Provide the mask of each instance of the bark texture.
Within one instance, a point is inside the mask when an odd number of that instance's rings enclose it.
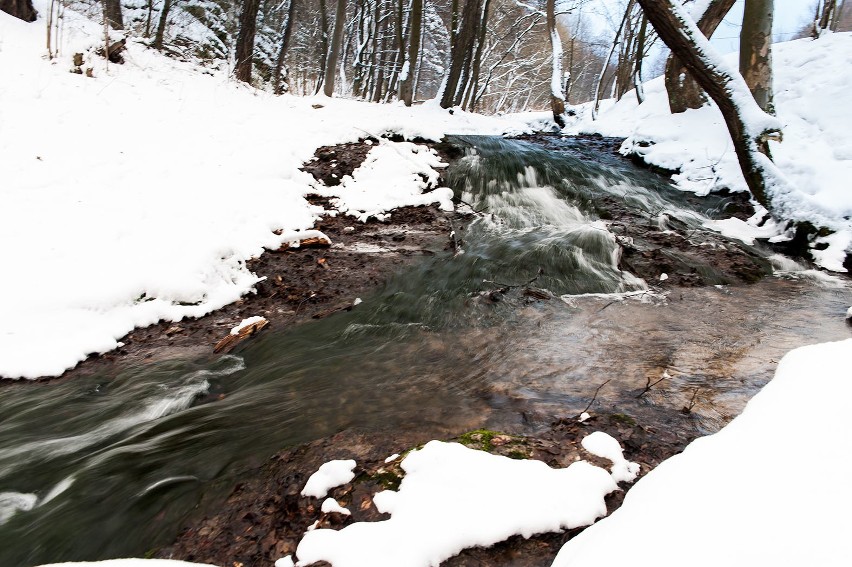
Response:
[[[409,38],[407,66],[408,65],[407,73],[402,79],[400,83],[399,96],[406,106],[411,106],[413,102],[414,92],[414,84],[415,70],[419,57],[423,11],[423,0],[412,0],[411,19],[411,29]]]
[[[673,53],[668,59],[665,70],[665,85],[668,95],[671,113],[680,113],[690,109],[700,108],[707,100],[701,88],[677,56]],[[705,37],[710,38],[734,4],[736,0],[713,0],[697,22],[698,27]]]
[[[562,58],[563,54],[562,50],[561,39],[557,29],[555,15],[555,0],[547,0],[546,5],[547,31],[551,43],[553,60],[552,65],[551,88],[551,107],[554,119],[557,124],[561,128],[566,125],[565,116],[565,97],[562,86],[563,74]]]
[[[281,45],[276,61],[273,77],[273,92],[278,95],[283,94],[288,89],[288,78],[286,77],[282,80],[282,73],[284,70],[284,62],[292,36],[292,30],[296,12],[297,0],[291,0],[288,9],[287,21],[283,33]]]
[[[123,30],[124,28],[121,6],[120,0],[104,0],[105,15],[111,28],[117,30]]]
[[[0,0],[0,10],[27,22],[34,22],[37,18],[37,12],[34,8],[31,0]]]
[[[325,65],[326,67],[324,75],[323,91],[326,96],[331,97],[334,92],[334,86],[336,75],[336,71],[339,55],[341,49],[343,34],[345,23],[346,0],[338,0],[335,17],[335,21],[332,39]]]
[[[256,29],[257,14],[259,9],[260,0],[244,0],[243,7],[239,21],[239,31],[236,45],[235,56],[236,60],[235,69],[235,75],[236,79],[250,84],[252,69],[254,44]]]
[[[773,99],[771,50],[772,38],[773,0],[746,0],[744,9],[743,24],[740,37],[740,71],[757,103],[766,112],[774,115]]]
[[[760,153],[759,147],[768,137],[780,137],[780,130],[773,127],[761,129],[747,121],[765,116],[748,95],[748,87],[737,73],[718,63],[721,59],[675,0],[638,0],[649,20],[661,38],[718,106],[725,120],[745,179],[752,194],[759,203],[771,211],[771,204],[767,196],[768,177],[775,171],[767,156]]]
[[[469,69],[478,26],[482,9],[482,0],[468,0],[463,6],[460,27],[451,48],[450,61],[450,66],[440,104],[441,108],[449,108],[459,104],[463,93],[459,87],[462,75],[466,67]]]
[[[167,25],[168,17],[174,0],[164,0],[163,7],[159,18],[158,25],[153,46],[155,49],[162,50],[164,41],[165,30]]]

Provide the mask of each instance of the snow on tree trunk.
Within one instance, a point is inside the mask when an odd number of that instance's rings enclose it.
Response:
[[[673,114],[700,107],[707,101],[702,89],[688,73],[686,68],[674,53],[667,60],[664,79],[669,101],[670,110]],[[701,13],[696,15],[698,28],[706,37],[710,38],[734,4],[736,0],[712,0],[704,5],[698,7],[693,11]]]
[[[441,108],[450,108],[458,104],[460,96],[460,85],[465,68],[469,67],[482,10],[482,0],[470,0],[463,5],[460,27],[451,46],[450,65],[440,103]]]
[[[552,70],[550,86],[551,94],[551,104],[554,120],[560,128],[565,126],[565,96],[563,90],[563,52],[561,40],[557,29],[555,15],[555,0],[547,0],[546,6],[547,28],[552,49]]]
[[[756,200],[769,210],[773,210],[769,196],[771,192],[789,191],[788,182],[768,157],[759,151],[759,147],[769,139],[780,139],[781,125],[779,121],[762,110],[757,104],[743,78],[715,50],[677,0],[638,0],[649,20],[663,41],[680,59],[692,75],[718,106],[726,122],[746,182]]]
[[[771,48],[772,40],[773,0],[746,0],[745,5],[740,40],[740,72],[759,106],[766,112],[774,114],[773,102]]]

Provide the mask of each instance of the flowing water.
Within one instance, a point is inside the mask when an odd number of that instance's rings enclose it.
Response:
[[[447,175],[458,196],[483,214],[457,234],[460,251],[425,259],[394,276],[358,309],[293,329],[267,331],[233,355],[130,366],[114,374],[0,388],[0,566],[31,566],[43,562],[139,556],[170,541],[194,506],[226,495],[234,478],[280,449],[353,428],[387,431],[411,430],[425,436],[450,436],[482,426],[532,434],[555,418],[578,415],[599,391],[590,411],[628,413],[655,425],[659,411],[690,407],[688,414],[666,411],[668,426],[712,433],[731,419],[769,378],[783,352],[800,345],[849,337],[842,315],[852,300],[847,282],[803,269],[783,258],[774,258],[775,274],[754,285],[727,285],[712,264],[693,267],[717,286],[661,289],[619,269],[619,243],[600,204],[616,200],[658,229],[676,226],[699,231],[705,217],[718,215],[727,203],[720,197],[693,199],[671,189],[664,180],[621,159],[568,140],[556,151],[546,151],[534,143],[490,138],[464,138],[467,154]],[[552,293],[548,301],[528,296],[524,284],[533,280],[534,288]],[[646,384],[665,378],[640,397]]]

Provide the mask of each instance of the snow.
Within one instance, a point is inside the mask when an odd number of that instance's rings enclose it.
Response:
[[[421,449],[410,453],[400,464],[405,473],[398,492],[384,491],[375,495],[374,502],[380,512],[392,514],[387,521],[354,523],[340,530],[316,529],[306,533],[296,551],[297,565],[308,565],[317,561],[328,561],[336,567],[385,566],[425,567],[435,565],[468,547],[491,545],[517,534],[525,536],[587,525],[606,514],[605,495],[617,489],[615,479],[603,469],[580,460],[563,469],[553,469],[541,461],[512,459],[468,448],[460,444],[431,441]],[[596,437],[595,447],[606,446],[606,454],[620,458],[620,448],[614,439],[608,438],[618,447],[617,451]]]
[[[845,317],[847,319],[852,319],[852,306],[850,306],[850,307],[847,311]]]
[[[843,258],[852,248],[852,195],[847,182],[852,176],[852,115],[848,110],[849,86],[852,82],[852,68],[845,63],[852,59],[852,33],[836,33],[816,40],[804,39],[773,45],[773,56],[776,112],[783,131],[784,142],[770,142],[773,158],[786,189],[772,194],[773,203],[780,217],[806,221],[832,229],[836,233],[824,240],[830,245],[826,251],[812,250],[819,266],[844,273]],[[724,188],[734,191],[747,190],[724,120],[714,103],[676,115],[670,114],[663,78],[659,77],[645,84],[646,101],[639,106],[632,90],[619,102],[603,101],[598,121],[591,120],[589,106],[576,107],[580,118],[566,129],[567,133],[592,133],[626,137],[621,152],[639,154],[647,163],[676,172],[672,178],[678,188],[701,195]],[[713,222],[711,227],[749,242],[754,238],[778,235],[784,231],[781,225],[758,226],[763,214],[749,220],[747,229],[740,221]],[[738,54],[726,55],[726,65],[736,65]]]
[[[621,447],[616,439],[606,433],[598,431],[586,436],[581,442],[584,449],[594,455],[610,460],[613,464],[611,471],[613,479],[617,482],[630,482],[634,481],[639,472],[640,468],[638,464],[627,461],[624,457]]]
[[[259,316],[254,316],[244,319],[236,326],[231,329],[230,334],[233,335],[238,335],[242,329],[259,322],[266,321],[265,317]]]
[[[621,508],[565,545],[554,562],[554,567],[678,564],[688,557],[690,564],[701,566],[730,565],[848,565],[852,550],[852,517],[847,512],[852,506],[852,494],[845,488],[852,463],[852,435],[846,423],[847,402],[852,393],[852,338],[844,341],[807,346],[791,351],[779,362],[774,379],[749,402],[743,413],[717,434],[693,441],[684,452],[665,461],[631,487]],[[818,416],[817,421],[801,421],[803,411]]]
[[[314,190],[314,178],[298,169],[318,147],[391,132],[410,138],[440,139],[447,132],[462,134],[529,131],[524,117],[485,117],[457,111],[451,114],[435,105],[380,105],[319,97],[276,97],[235,82],[222,72],[205,70],[164,57],[130,38],[123,65],[105,65],[90,51],[101,44],[102,27],[67,9],[59,58],[45,59],[44,19],[30,25],[0,12],[0,169],[3,173],[0,236],[5,275],[0,284],[0,377],[29,378],[59,375],[92,354],[116,349],[119,339],[136,327],[205,315],[251,292],[259,278],[245,267],[248,259],[305,235],[321,212],[303,197]],[[340,202],[353,216],[385,215],[395,206],[436,202],[449,208],[449,190],[431,187],[427,196],[419,172],[434,180],[438,158],[409,144],[382,141],[361,170],[340,188]],[[69,73],[74,52],[85,53],[84,67],[92,67],[94,77]],[[39,14],[47,15],[46,0],[35,0]]]
[[[350,510],[340,505],[334,498],[328,498],[324,500],[321,506],[321,511],[324,513],[339,513],[345,515],[351,515]]]
[[[322,465],[308,480],[304,488],[301,492],[302,496],[310,496],[318,498],[324,498],[330,489],[349,483],[355,476],[353,470],[357,463],[353,460],[332,460]]]

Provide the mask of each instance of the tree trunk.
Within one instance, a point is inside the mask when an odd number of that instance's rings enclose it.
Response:
[[[104,0],[105,12],[106,17],[111,28],[117,30],[123,30],[124,28],[121,6],[120,0]]]
[[[34,8],[31,0],[0,0],[0,10],[9,14],[26,22],[34,22],[37,18],[37,12]]]
[[[251,76],[253,60],[254,42],[256,30],[256,23],[260,0],[244,0],[243,7],[239,20],[239,30],[235,53],[236,60],[235,69],[235,75],[236,79],[247,83],[251,83]]]
[[[836,18],[837,6],[837,0],[824,0],[821,11],[819,3],[817,3],[817,11],[814,23],[813,37],[816,38],[820,37],[825,31],[831,28]]]
[[[402,75],[400,83],[399,96],[406,106],[411,106],[413,102],[414,89],[413,88],[415,73],[415,67],[419,57],[419,51],[421,39],[421,30],[423,11],[423,0],[412,0],[411,25],[411,30],[409,38],[408,53],[408,58],[403,68]]]
[[[596,85],[594,100],[594,104],[592,110],[592,119],[596,120],[599,108],[600,97],[606,71],[613,54],[620,41],[620,37],[633,6],[635,0],[629,0],[623,17],[620,25],[616,33],[611,47],[603,63],[603,66]]]
[[[674,53],[668,58],[665,70],[665,85],[668,95],[671,113],[680,113],[690,109],[700,108],[706,101],[703,91],[688,73],[686,68]],[[705,37],[710,38],[734,4],[736,0],[712,0],[697,22],[698,27]]]
[[[169,13],[173,3],[173,0],[164,0],[163,7],[159,19],[153,47],[158,50],[162,50],[163,46],[165,31],[167,24]]]
[[[770,114],[774,114],[773,99],[771,50],[772,38],[773,0],[745,0],[743,22],[740,38],[740,72],[760,108]]]
[[[552,49],[552,68],[550,89],[551,91],[551,107],[554,120],[561,129],[566,125],[565,116],[565,95],[563,89],[563,52],[561,39],[556,25],[555,12],[555,0],[547,0],[546,5],[546,16],[547,20],[546,25]]]
[[[320,92],[325,81],[325,72],[328,55],[328,39],[329,35],[328,31],[327,14],[327,9],[325,0],[319,0],[320,32],[320,37],[321,57],[319,65],[319,75],[316,86],[315,94]]]
[[[773,117],[761,111],[752,97],[745,82],[736,70],[730,67],[711,45],[677,0],[638,0],[649,20],[661,38],[718,106],[726,122],[745,180],[755,199],[767,209],[772,210],[767,190],[773,184],[781,184],[783,178],[769,158],[759,151],[759,145],[771,138],[780,140],[780,123]]]
[[[450,65],[440,103],[441,108],[449,108],[455,105],[459,96],[459,84],[465,67],[469,66],[473,47],[476,37],[477,25],[480,19],[481,11],[481,0],[469,0],[464,4],[460,28],[451,49],[450,58]]]
[[[323,91],[325,95],[329,97],[333,96],[337,65],[340,52],[345,24],[346,0],[338,0],[337,4],[333,34],[332,40],[326,61],[324,76]]]
[[[645,55],[645,46],[648,20],[646,15],[643,13],[638,37],[637,41],[636,56],[633,78],[634,87],[638,103],[641,104],[645,101],[643,81],[644,82],[642,70],[643,62]]]
[[[480,19],[475,49],[472,58],[469,74],[465,81],[464,88],[464,95],[461,102],[465,110],[472,111],[476,92],[479,86],[479,79],[481,71],[481,64],[486,41],[486,36],[488,19],[491,0],[484,0],[481,19]]]
[[[273,77],[273,92],[277,95],[283,94],[285,90],[289,90],[289,78],[285,76],[282,84],[282,72],[284,69],[284,62],[286,54],[288,50],[292,35],[292,30],[296,12],[297,0],[291,0],[288,9],[287,21],[283,32],[281,46],[276,61]]]

